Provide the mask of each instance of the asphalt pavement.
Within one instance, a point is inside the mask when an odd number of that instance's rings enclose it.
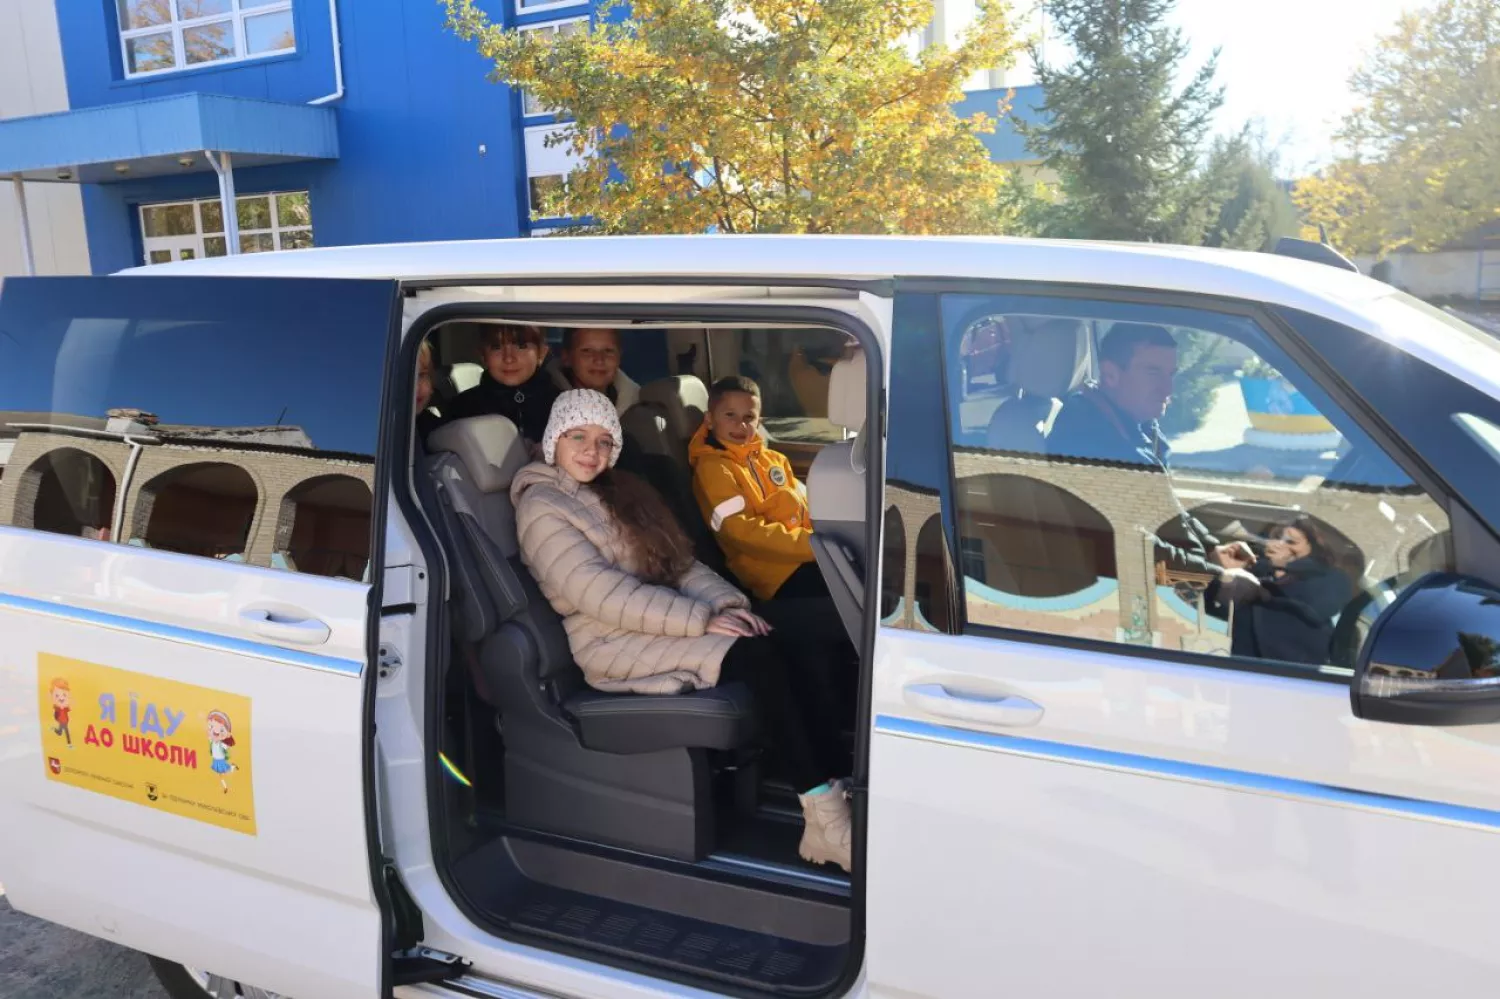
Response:
[[[15,912],[0,887],[0,999],[167,999],[143,954]]]

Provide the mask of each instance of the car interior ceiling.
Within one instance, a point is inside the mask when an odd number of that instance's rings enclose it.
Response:
[[[605,693],[589,688],[572,659],[561,623],[519,558],[509,483],[528,458],[513,424],[499,416],[448,422],[428,436],[425,474],[417,476],[419,499],[431,514],[449,569],[450,663],[441,682],[444,843],[451,883],[476,918],[496,931],[650,966],[657,973],[757,990],[817,994],[841,980],[852,950],[851,881],[841,870],[808,866],[797,856],[802,817],[794,791],[758,758],[756,707],[747,689],[733,684],[668,696]],[[656,370],[621,423],[640,471],[666,499],[705,562],[734,582],[692,496],[686,443],[704,419],[710,379],[742,371],[734,344],[797,330],[802,337],[824,334],[836,350],[827,368],[827,417],[843,440],[804,449],[815,456],[804,479],[820,542],[814,553],[843,621],[859,635],[864,612],[865,480],[861,431],[865,418],[865,369],[861,351],[846,349],[847,335],[825,328],[740,325],[733,328],[625,328],[621,322],[623,370]],[[435,408],[478,380],[480,321],[447,322],[431,332]],[[840,735],[851,754],[855,740],[851,723]]]

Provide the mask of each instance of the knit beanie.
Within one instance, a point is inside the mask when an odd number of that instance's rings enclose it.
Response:
[[[603,427],[611,436],[614,442],[609,462],[611,469],[616,464],[621,452],[623,432],[615,404],[605,395],[592,389],[575,389],[562,392],[553,404],[543,440],[544,460],[550,465],[555,464],[556,443],[562,435],[572,430],[591,425]]]

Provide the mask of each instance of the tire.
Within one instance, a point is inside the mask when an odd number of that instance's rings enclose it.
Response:
[[[193,971],[181,964],[153,956],[148,956],[149,962],[158,980],[171,999],[288,999],[265,990],[205,973]]]

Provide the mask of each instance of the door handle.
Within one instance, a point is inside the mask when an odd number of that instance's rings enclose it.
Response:
[[[327,624],[315,618],[300,615],[296,610],[290,612],[263,607],[244,608],[239,615],[241,624],[256,634],[276,641],[309,646],[325,644],[328,640],[331,632]]]
[[[955,690],[941,683],[913,683],[903,688],[903,698],[909,705],[930,714],[975,723],[1011,727],[1026,727],[1038,724],[1044,712],[1042,707],[1029,699],[1014,694],[991,694]]]

